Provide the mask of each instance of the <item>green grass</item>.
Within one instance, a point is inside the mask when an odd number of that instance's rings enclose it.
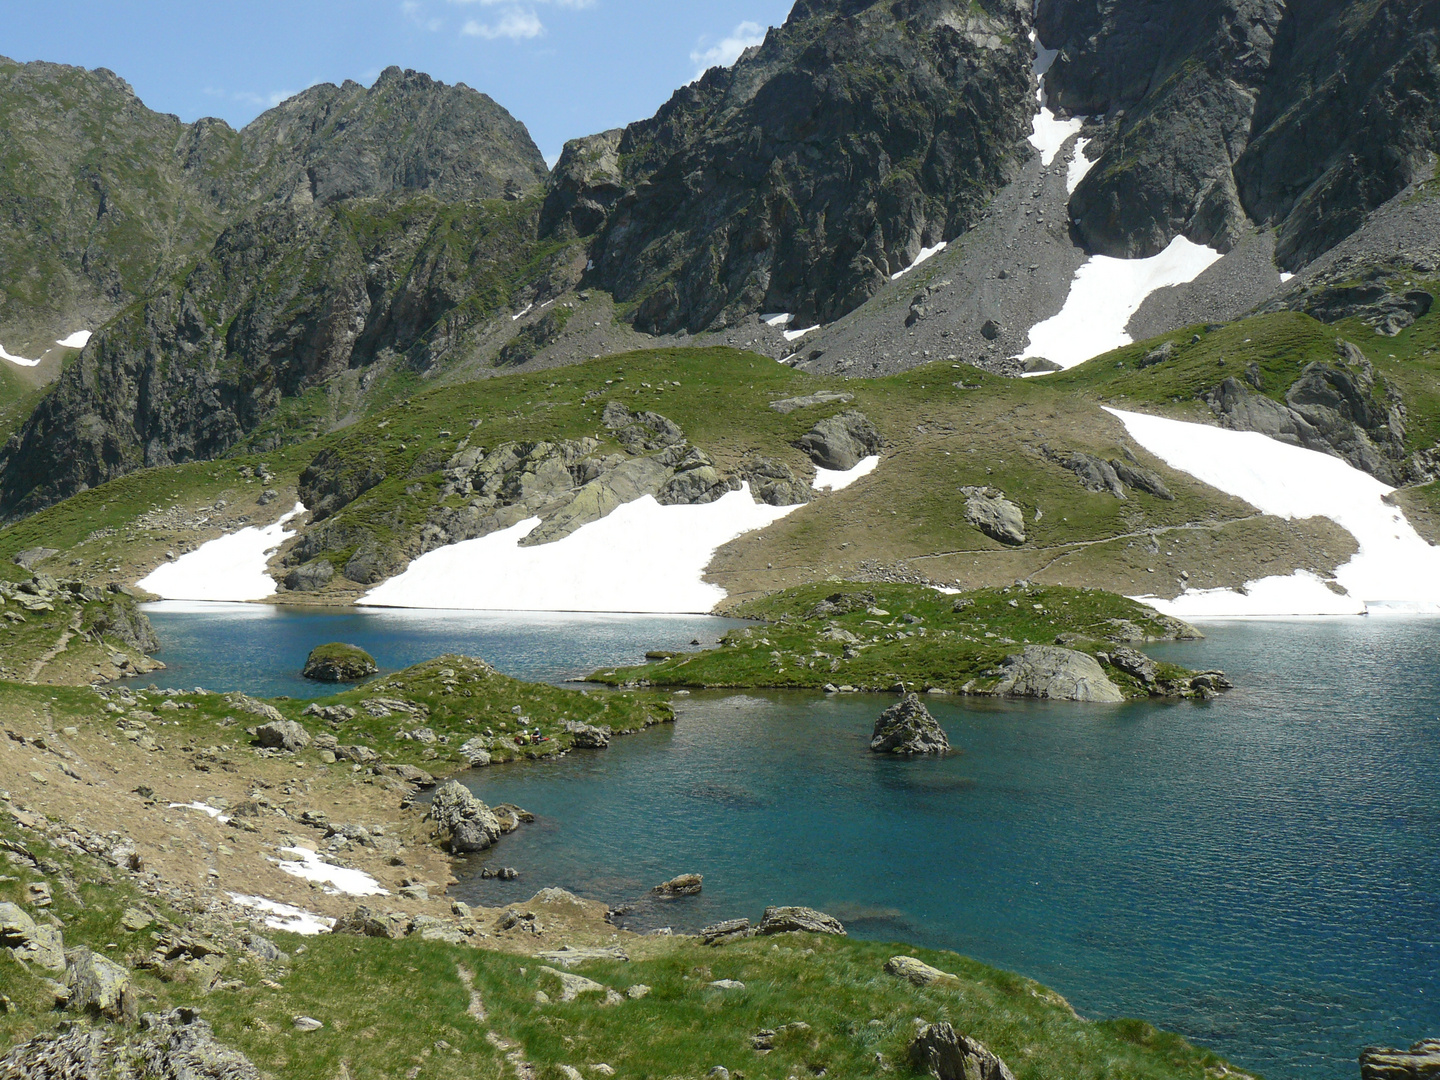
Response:
[[[649,996],[606,1007],[590,994],[569,1003],[536,1004],[537,989],[556,997],[556,982],[527,956],[434,942],[331,936],[307,938],[265,930],[290,958],[267,965],[233,943],[247,927],[211,919],[202,923],[229,952],[222,976],[230,987],[203,994],[180,962],[141,969],[164,922],[195,932],[180,913],[150,900],[162,923],[134,933],[120,926],[124,908],[147,901],[120,872],[60,850],[0,817],[0,836],[25,846],[46,863],[67,947],[85,945],[130,967],[143,1012],[190,1005],[213,1025],[218,1039],[248,1055],[264,1074],[304,1080],[391,1078],[420,1066],[422,1076],[499,1079],[512,1073],[488,1032],[514,1044],[544,1080],[560,1080],[560,1067],[606,1063],[628,1078],[702,1077],[718,1064],[749,1077],[864,1076],[892,1067],[898,1076],[914,1076],[905,1056],[917,1019],[949,1022],[1002,1056],[1019,1080],[1208,1080],[1227,1068],[1221,1058],[1137,1020],[1091,1022],[1078,1018],[1058,996],[1032,981],[947,952],[813,935],[786,935],[706,948],[693,938],[649,943],[642,959],[583,964],[578,972],[618,991],[640,983],[651,987]],[[0,952],[0,984],[12,1007],[0,1013],[0,1049],[8,1048],[69,1019],[54,1009],[41,972],[25,969]],[[920,989],[884,973],[884,962],[896,954],[911,955],[959,977],[960,987]],[[9,868],[0,885],[0,901],[23,902],[27,883],[43,877],[29,866]],[[761,1057],[750,1044],[757,1031],[804,1024],[779,1033],[772,1053]],[[322,1019],[324,1030],[300,1034],[291,1023],[300,1014]],[[486,1017],[474,1019],[462,970],[472,978]],[[741,981],[745,989],[720,991],[706,985],[717,978]]]
[[[1065,634],[1067,646],[1095,654],[1109,641],[1142,637],[1163,641],[1192,631],[1127,598],[1092,590],[1037,586],[982,590],[952,598],[922,586],[891,584],[837,586],[821,583],[787,590],[740,606],[735,615],[766,620],[764,625],[731,630],[716,649],[693,654],[675,654],[650,665],[595,672],[590,678],[603,684],[702,687],[818,688],[831,684],[885,691],[903,684],[906,689],[958,692],[974,681],[973,691],[987,691],[997,680],[997,664],[1026,644],[1053,644]],[[1143,686],[1121,670],[1107,666],[1107,675],[1133,697],[1150,696]],[[1163,664],[1161,679],[1184,677],[1194,673]]]

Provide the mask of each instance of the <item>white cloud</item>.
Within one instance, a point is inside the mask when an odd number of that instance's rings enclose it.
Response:
[[[438,32],[444,24],[442,19],[428,15],[424,4],[416,0],[406,0],[400,6],[401,13],[410,21],[420,28],[430,32]]]
[[[503,39],[520,40],[533,39],[548,32],[537,11],[537,6],[546,5],[564,9],[575,10],[593,7],[597,0],[534,0],[530,3],[519,3],[514,0],[447,0],[453,5],[477,5],[483,8],[498,8],[494,16],[484,19],[468,19],[461,28],[462,34],[492,40]]]
[[[766,31],[758,24],[747,20],[740,23],[730,35],[719,42],[707,48],[698,48],[691,53],[691,61],[697,65],[695,78],[699,78],[712,67],[728,67],[734,64],[746,49],[763,43]],[[705,39],[701,39],[700,46],[705,46]]]
[[[232,92],[219,88],[207,87],[202,90],[204,95],[263,108],[273,108],[302,91],[288,89],[272,91],[264,94],[251,91],[242,91]],[[307,88],[317,84],[313,81],[307,84]]]

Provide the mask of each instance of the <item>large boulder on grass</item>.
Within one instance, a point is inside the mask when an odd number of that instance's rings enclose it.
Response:
[[[356,646],[340,643],[331,643],[316,647],[309,655],[302,673],[305,678],[315,681],[330,683],[358,682],[377,673],[379,669],[374,659],[368,653]]]

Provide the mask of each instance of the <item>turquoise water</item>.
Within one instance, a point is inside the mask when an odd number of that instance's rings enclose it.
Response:
[[[679,700],[679,722],[554,762],[477,771],[465,778],[487,802],[513,801],[539,814],[538,822],[503,840],[489,861],[521,870],[518,883],[498,883],[461,872],[460,898],[506,903],[553,884],[617,904],[682,871],[706,875],[701,897],[636,910],[630,925],[693,928],[721,917],[757,916],[766,903],[806,903],[838,914],[858,936],[947,947],[1029,975],[1061,991],[1084,1016],[1144,1016],[1273,1079],[1354,1077],[1356,1053],[1367,1043],[1405,1043],[1440,1032],[1440,661],[1434,621],[1360,619],[1315,623],[1250,623],[1211,628],[1209,641],[1151,650],[1186,664],[1225,667],[1240,687],[1214,703],[1122,706],[931,704],[961,753],[939,761],[872,760],[864,751],[874,716],[894,698],[712,693]],[[464,624],[420,613],[379,627],[351,614],[346,640],[373,633],[395,665],[422,656],[438,641],[489,640],[499,666],[530,677],[561,677],[592,662],[573,663],[571,641],[620,658],[659,644],[640,623],[538,627]],[[156,620],[176,659],[214,689],[230,689],[213,665],[242,647],[295,668],[313,640],[287,620],[202,626]],[[712,623],[668,627],[669,643],[718,633]],[[549,652],[543,660],[529,653],[533,634]]]

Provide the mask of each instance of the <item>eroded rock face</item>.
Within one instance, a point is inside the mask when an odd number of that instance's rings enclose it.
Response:
[[[1440,1039],[1427,1039],[1412,1045],[1409,1050],[1369,1047],[1362,1052],[1359,1059],[1361,1080],[1431,1080],[1440,1075]]]
[[[680,91],[649,121],[568,145],[557,167],[541,221],[543,236],[593,236],[589,280],[635,307],[635,326],[645,332],[697,331],[763,311],[792,312],[803,326],[832,321],[863,303],[927,246],[952,239],[976,221],[990,195],[1008,180],[1022,155],[1034,108],[1027,3],[877,5],[849,0],[801,0],[787,21],[731,68],[715,69]],[[894,87],[894,93],[874,93],[877,84]]]
[[[451,850],[459,855],[487,850],[504,834],[500,822],[487,806],[460,783],[452,780],[438,786],[429,812],[441,832],[448,834]]]
[[[928,1025],[919,1032],[909,1048],[909,1056],[914,1067],[939,1080],[1015,1080],[1004,1062],[981,1043],[955,1031],[948,1022]]]
[[[1071,701],[1120,702],[1125,700],[1124,694],[1109,678],[1096,660],[1088,654],[1054,646],[1027,645],[1022,652],[1009,655],[1002,664],[1003,675],[993,692],[1000,696],[1036,698]]]
[[[1003,491],[987,487],[965,487],[960,490],[966,498],[965,515],[968,522],[986,535],[999,542],[1011,545],[1022,545],[1026,539],[1023,510],[1007,499]]]
[[[835,471],[847,471],[859,464],[863,458],[878,453],[883,443],[878,432],[864,414],[856,410],[848,411],[820,421],[794,444],[819,467]]]
[[[110,1080],[117,1077],[145,1076],[148,1080],[260,1080],[260,1072],[243,1054],[216,1041],[210,1025],[193,1010],[182,1008],[161,1014],[145,1014],[136,1032],[75,1026],[66,1031],[47,1032],[15,1047],[0,1062],[0,1074],[10,1080]]]
[[[870,747],[870,752],[900,755],[940,754],[948,752],[951,748],[946,734],[916,694],[910,693],[895,705],[884,711],[876,721]]]

